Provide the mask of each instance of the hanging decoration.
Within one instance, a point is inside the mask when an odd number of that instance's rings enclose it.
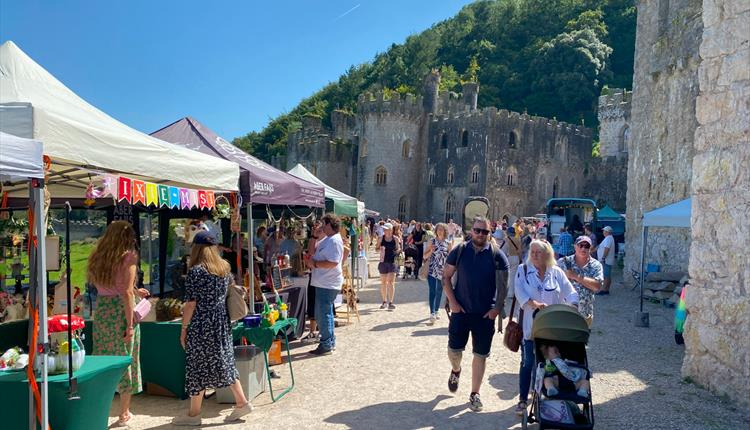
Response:
[[[217,209],[220,213],[228,215],[228,200],[222,196],[218,196],[222,199],[217,206],[217,198],[215,192],[208,190],[200,190],[156,184],[123,176],[101,175],[101,186],[97,186],[92,182],[87,186],[85,205],[92,206],[97,198],[112,197],[117,203],[126,202],[132,204],[140,204],[144,206],[165,207],[180,209]]]

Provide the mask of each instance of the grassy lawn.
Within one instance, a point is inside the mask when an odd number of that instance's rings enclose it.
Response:
[[[85,243],[75,242],[71,244],[70,254],[71,252],[71,277],[72,285],[82,287],[80,288],[85,289],[87,265],[87,260],[95,245],[92,243]],[[51,281],[55,281],[59,280],[60,272],[49,272],[49,278]],[[64,271],[65,269],[64,263],[62,267]]]

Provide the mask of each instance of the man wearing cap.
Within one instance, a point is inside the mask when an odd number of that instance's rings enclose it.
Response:
[[[612,269],[615,263],[615,243],[612,234],[613,230],[611,226],[605,226],[603,229],[604,239],[597,249],[597,258],[603,264],[604,286],[596,295],[609,295],[609,291],[611,283],[611,275]]]
[[[590,328],[593,320],[593,305],[595,293],[601,289],[604,278],[603,273],[602,264],[591,256],[591,239],[585,235],[581,235],[575,240],[574,249],[574,255],[563,257],[558,260],[558,266],[562,268],[578,293],[579,300],[578,305],[579,312],[586,320]]]

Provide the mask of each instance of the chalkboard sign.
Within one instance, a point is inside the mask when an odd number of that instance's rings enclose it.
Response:
[[[278,291],[279,290],[283,288],[283,284],[282,280],[281,269],[279,266],[274,266],[272,269],[272,281],[274,290]]]

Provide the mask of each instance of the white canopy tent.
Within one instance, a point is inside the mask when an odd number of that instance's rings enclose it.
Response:
[[[35,245],[31,247],[31,251],[29,257],[31,277],[31,287],[29,297],[32,306],[38,310],[38,343],[45,343],[48,335],[47,322],[47,294],[46,247],[45,243],[46,227],[44,212],[44,188],[43,148],[42,143],[36,140],[27,139],[0,132],[0,182],[10,181],[23,182],[30,198],[30,207],[36,215],[34,219],[34,234],[37,239]],[[42,349],[39,353],[41,366],[40,373],[41,378],[40,395],[41,428],[48,429],[48,386],[47,382],[48,372],[47,368],[48,364],[46,349]],[[31,416],[34,409],[34,398],[30,390],[29,399],[29,412]],[[27,183],[32,179],[31,186]],[[28,365],[33,366],[33,362]]]
[[[325,197],[332,200],[334,205],[334,213],[341,215],[356,217],[362,222],[364,219],[364,202],[360,202],[354,197],[348,195],[326,184],[302,165],[298,163],[291,169],[287,173],[304,180],[324,187]]]
[[[650,227],[664,227],[687,228],[691,228],[691,216],[692,200],[689,198],[684,200],[653,210],[644,214],[642,218],[642,242],[640,272],[640,309],[635,321],[638,326],[648,327],[648,314],[643,312],[643,285],[645,281],[645,256],[647,247],[648,231]]]
[[[170,144],[128,127],[83,100],[20,50],[11,40],[0,46],[0,130],[19,136],[38,139],[44,142],[44,152],[53,160],[47,185],[52,197],[83,197],[90,175],[98,173],[124,174],[135,179],[172,185],[221,191],[238,191],[239,166],[235,163]],[[25,194],[25,186],[14,186],[9,189],[10,195],[20,197]]]

